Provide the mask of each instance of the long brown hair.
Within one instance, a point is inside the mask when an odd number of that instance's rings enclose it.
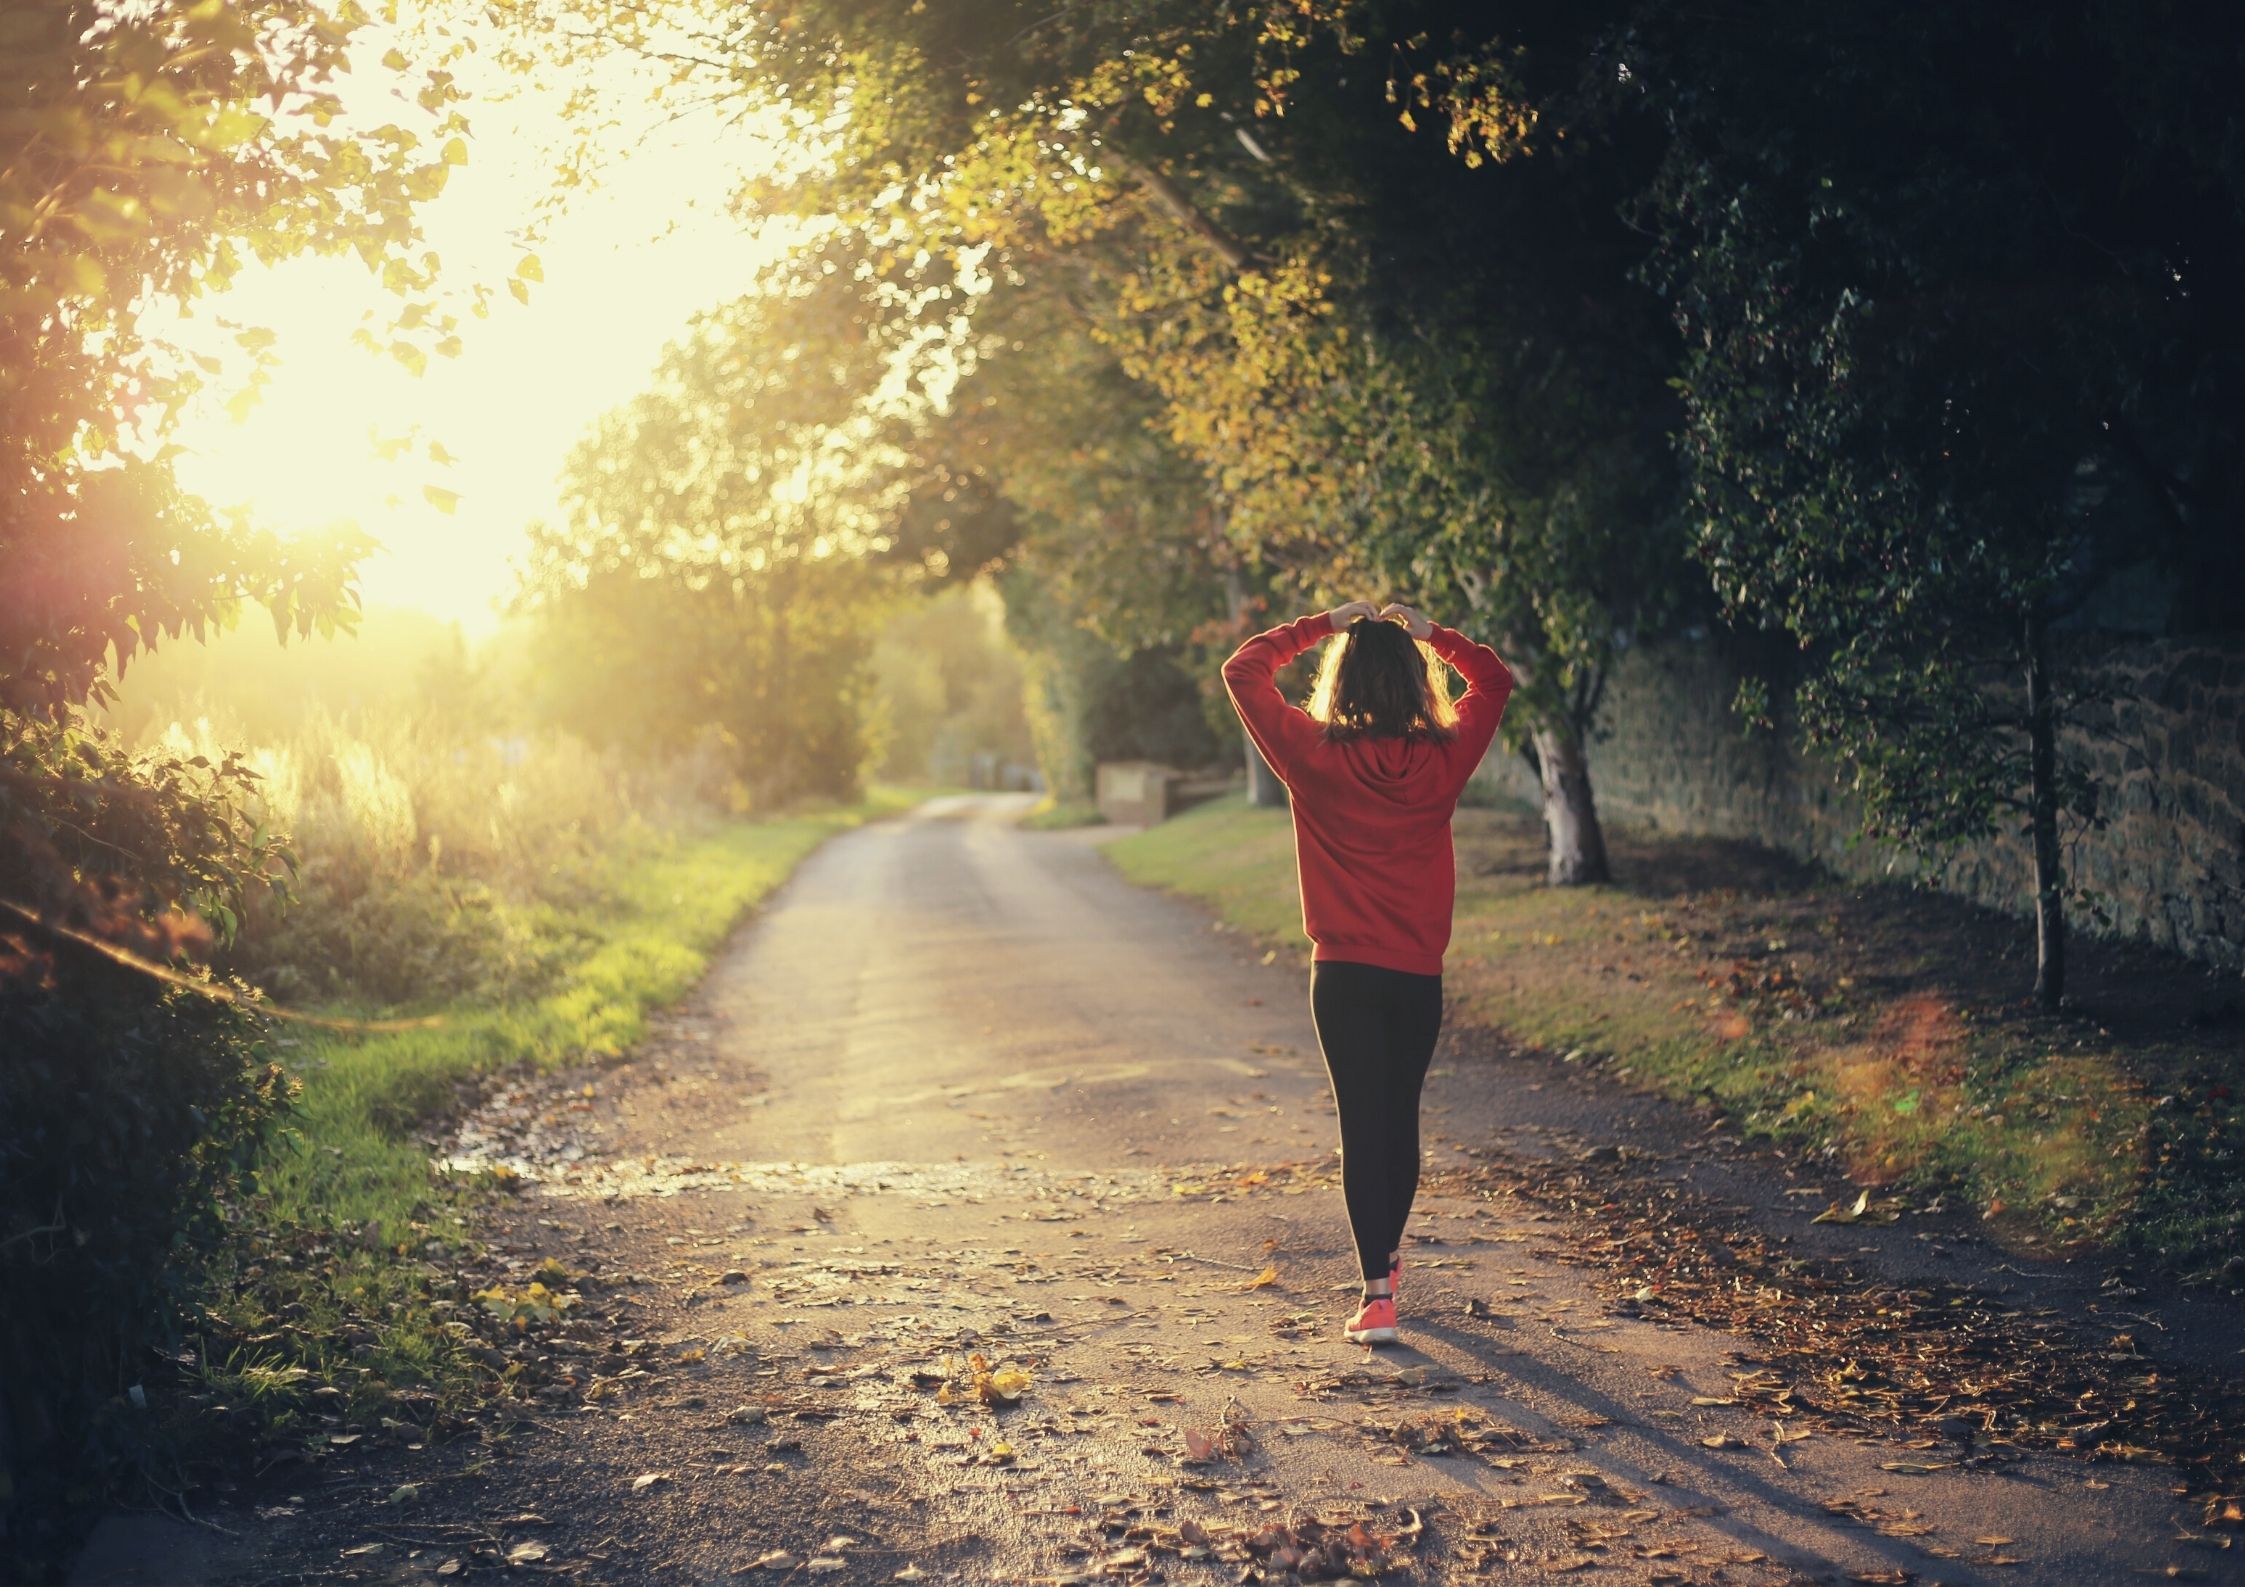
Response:
[[[1357,618],[1323,653],[1308,712],[1323,725],[1327,741],[1339,742],[1363,737],[1447,739],[1453,732],[1457,716],[1448,694],[1445,665],[1401,625],[1388,619]]]

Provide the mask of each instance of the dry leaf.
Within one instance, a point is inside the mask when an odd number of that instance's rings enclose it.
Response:
[[[1860,1192],[1854,1203],[1844,1210],[1835,1202],[1813,1219],[1812,1223],[1852,1224],[1861,1220],[1869,1209],[1870,1192],[1866,1189]]]

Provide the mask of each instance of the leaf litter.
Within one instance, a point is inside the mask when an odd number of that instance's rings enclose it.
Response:
[[[2097,1460],[2160,1461],[2177,1465],[2208,1527],[2240,1527],[2237,1472],[2245,1462],[2245,1384],[2230,1376],[2140,1358],[2131,1338],[2070,1321],[2051,1308],[2018,1307],[1966,1285],[1877,1281],[1846,1261],[1803,1255],[1701,1197],[1669,1184],[1562,1161],[1506,1156],[1431,1175],[1428,1189],[1489,1200],[1512,1199],[1552,1210],[1548,1255],[1609,1274],[1615,1315],[1714,1326],[1748,1342],[1731,1360],[1729,1402],[1785,1426],[1776,1446],[1797,1440],[1804,1426],[1929,1452],[1924,1459],[1887,1464],[1905,1474],[1998,1462],[2026,1450],[2055,1451]],[[1870,1221],[1867,1193],[1833,1221]]]

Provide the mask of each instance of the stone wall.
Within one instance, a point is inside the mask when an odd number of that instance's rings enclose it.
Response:
[[[2245,970],[2245,637],[2210,640],[2072,641],[2060,661],[2068,676],[2106,699],[2068,732],[2067,751],[2083,756],[2100,786],[2106,825],[2075,837],[2069,858],[2077,881],[2097,895],[2113,933],[2147,939],[2225,968]],[[1590,763],[1600,807],[1611,818],[1670,832],[1756,840],[1854,876],[1913,875],[1912,859],[1886,846],[1849,842],[1858,829],[1851,803],[1829,768],[1794,752],[1788,735],[1745,737],[1729,705],[1751,659],[1720,634],[1626,654],[1612,679]],[[2025,843],[2008,835],[1954,858],[1938,885],[2009,913],[2027,912],[2029,868]],[[1488,793],[1533,804],[1539,796],[1534,776],[1519,755],[1492,752],[1478,776]]]

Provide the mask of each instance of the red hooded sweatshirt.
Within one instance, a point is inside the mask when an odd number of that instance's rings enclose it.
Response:
[[[1222,668],[1225,685],[1250,735],[1290,792],[1305,932],[1315,945],[1314,959],[1363,963],[1416,974],[1439,975],[1451,931],[1456,876],[1450,821],[1465,784],[1491,743],[1514,683],[1510,671],[1493,650],[1434,624],[1427,645],[1467,680],[1451,738],[1356,738],[1328,743],[1321,724],[1285,699],[1275,681],[1276,670],[1335,633],[1327,617],[1318,613],[1258,635],[1241,646]]]

